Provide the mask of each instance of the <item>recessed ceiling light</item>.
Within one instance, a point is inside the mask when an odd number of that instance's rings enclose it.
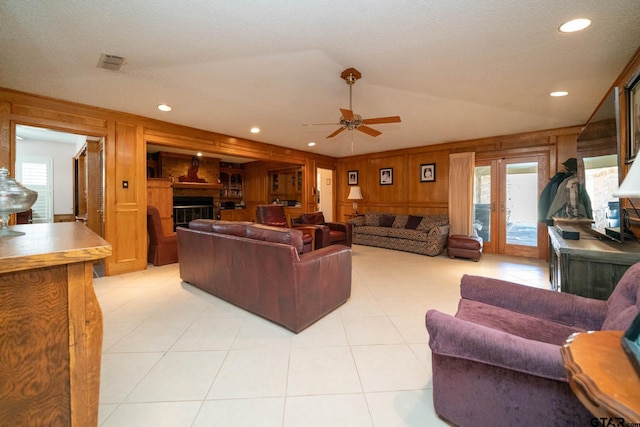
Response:
[[[575,19],[567,22],[563,24],[559,27],[559,31],[565,33],[569,33],[578,31],[582,30],[586,28],[591,24],[591,20],[582,18],[578,18],[580,19]]]
[[[308,145],[310,147],[312,147],[316,145],[316,143],[314,142],[309,142]]]
[[[166,104],[159,104],[157,107],[160,111],[167,112],[171,111],[172,109],[172,107]]]
[[[255,134],[260,132],[260,129],[257,127],[252,127],[250,131],[250,132]]]
[[[560,97],[567,96],[568,94],[568,92],[566,91],[555,91],[550,93],[550,96],[555,97]]]
[[[197,155],[199,157],[203,156],[202,155],[202,152],[197,152],[196,156]]]

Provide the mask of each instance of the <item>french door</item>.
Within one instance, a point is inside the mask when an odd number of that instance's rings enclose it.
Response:
[[[540,245],[543,235],[538,227],[537,214],[538,197],[548,176],[547,167],[548,161],[546,155],[531,155],[487,160],[476,160],[474,179],[474,230],[484,239],[484,252],[538,258],[545,257]]]

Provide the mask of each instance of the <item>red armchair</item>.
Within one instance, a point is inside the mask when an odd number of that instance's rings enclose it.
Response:
[[[315,236],[315,248],[317,249],[334,244],[339,244],[351,247],[352,243],[352,236],[353,232],[351,223],[347,222],[343,223],[335,222],[326,222],[324,217],[323,212],[315,212],[311,213],[305,213],[297,218],[292,218],[292,227],[297,227],[313,225],[316,229]]]
[[[155,206],[147,206],[147,228],[149,237],[148,262],[156,266],[159,266],[178,262],[177,238],[175,233],[165,235],[163,231],[159,211]]]
[[[270,204],[266,205],[258,205],[256,209],[256,214],[257,222],[260,224],[276,227],[285,228],[289,228],[288,222],[282,205],[274,204]],[[301,230],[303,233],[303,253],[313,250],[314,237],[306,230]]]

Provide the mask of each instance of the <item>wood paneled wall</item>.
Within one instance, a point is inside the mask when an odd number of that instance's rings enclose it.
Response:
[[[449,154],[463,152],[476,152],[476,159],[487,159],[512,155],[543,153],[549,158],[549,178],[555,174],[561,162],[576,155],[576,139],[582,127],[564,128],[427,146],[337,159],[337,194],[338,218],[345,219],[344,215],[352,212],[352,203],[347,198],[349,187],[347,180],[348,171],[354,170],[358,171],[358,183],[362,190],[364,200],[358,202],[360,212],[374,211],[401,214],[448,214],[449,168]],[[421,164],[436,164],[435,182],[420,182]],[[393,168],[394,174],[393,185],[380,185],[380,168]]]

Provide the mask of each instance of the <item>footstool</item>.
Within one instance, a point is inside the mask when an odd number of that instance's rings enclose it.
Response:
[[[482,254],[483,242],[482,238],[477,236],[452,235],[448,238],[447,249],[447,253],[450,258],[458,257],[471,259],[476,262],[478,262]]]

